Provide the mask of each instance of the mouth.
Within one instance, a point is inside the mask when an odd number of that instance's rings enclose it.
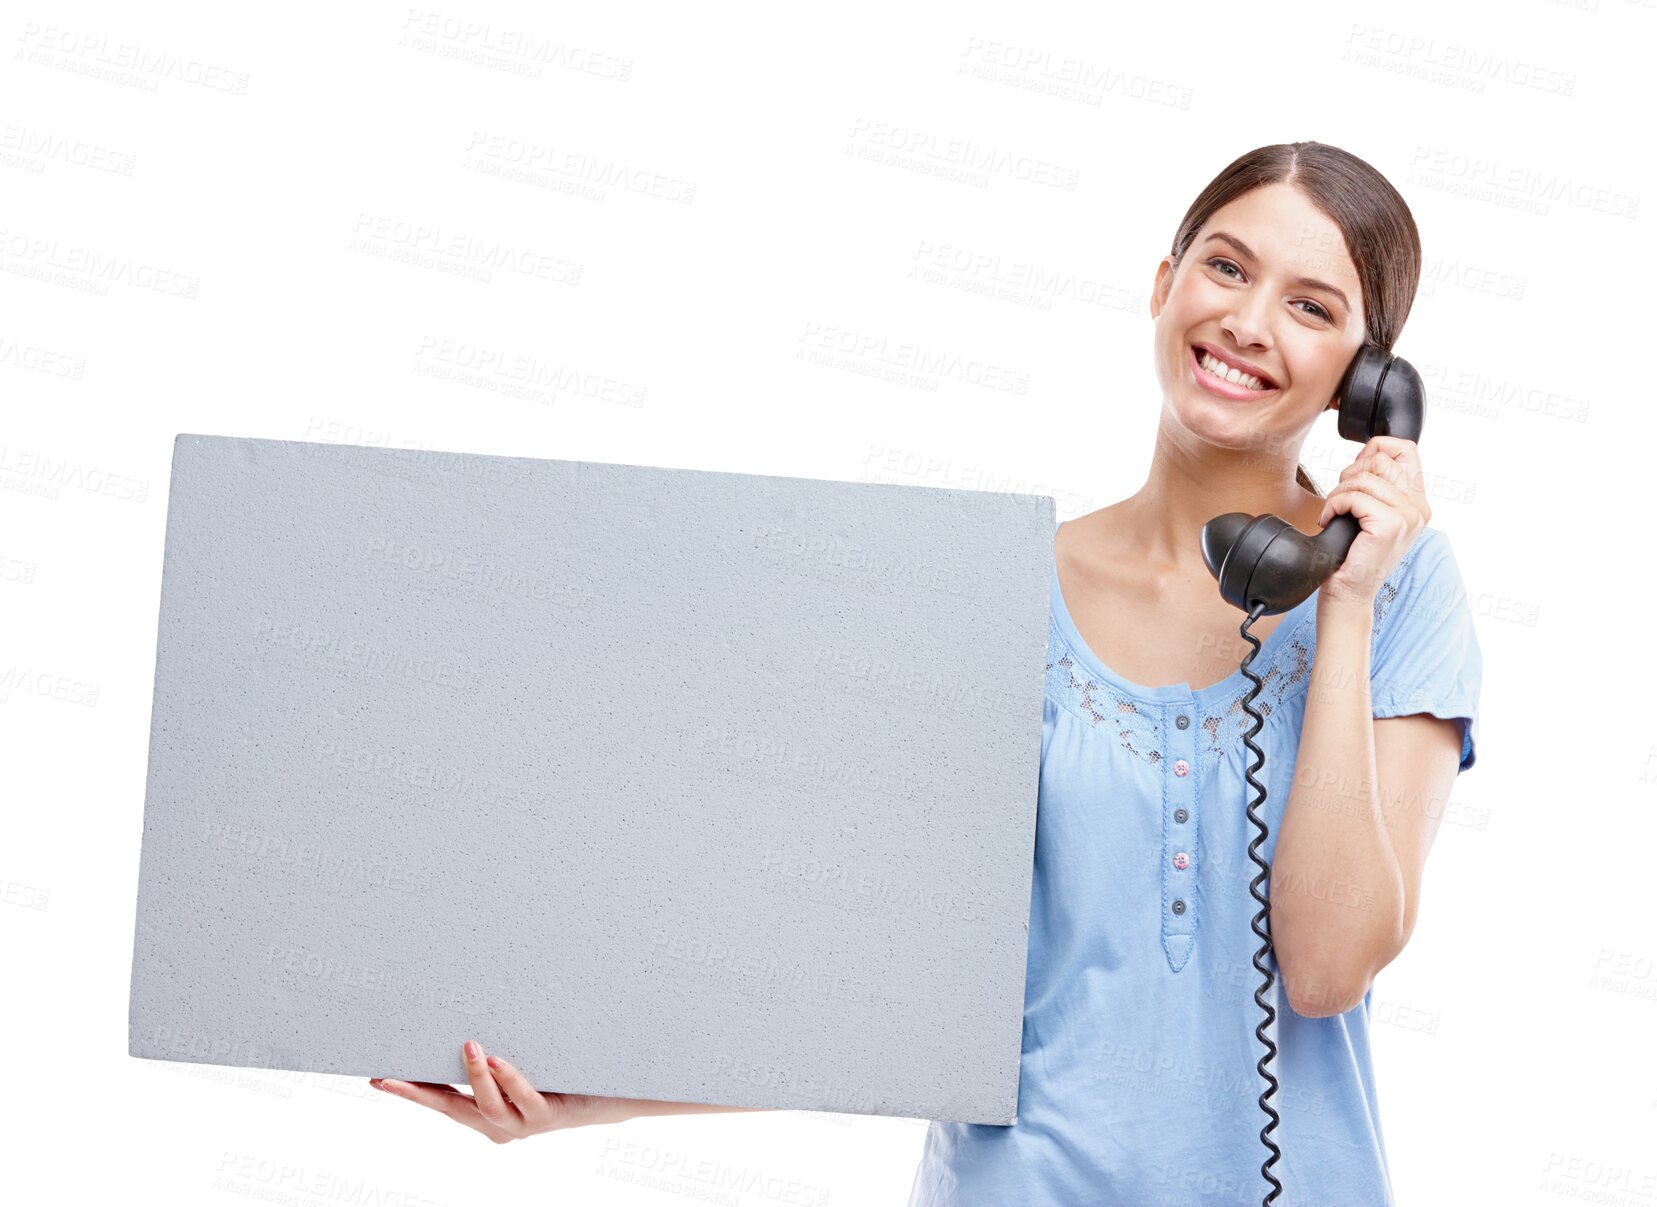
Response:
[[[1200,386],[1212,393],[1235,401],[1251,401],[1263,399],[1279,392],[1279,388],[1273,381],[1260,375],[1247,373],[1229,366],[1205,349],[1191,344],[1189,355],[1195,379]]]

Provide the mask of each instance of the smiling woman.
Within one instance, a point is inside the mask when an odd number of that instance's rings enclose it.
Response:
[[[1370,439],[1326,499],[1299,463],[1300,450],[1364,344],[1390,349],[1410,309],[1421,267],[1420,244],[1405,201],[1376,169],[1337,147],[1307,142],[1260,147],[1230,164],[1196,197],[1157,269],[1150,304],[1161,411],[1147,479],[1134,495],[1060,525],[1055,534],[1044,720],[1017,1119],[1012,1127],[932,1122],[911,1190],[910,1207],[1005,1203],[1262,1203],[1392,1204],[1370,1052],[1370,980],[1409,940],[1425,856],[1452,780],[1473,764],[1481,658],[1448,538],[1431,528],[1415,442],[1381,434]],[[1245,676],[1239,619],[1203,563],[1199,532],[1225,512],[1278,516],[1307,534],[1345,513],[1361,525],[1342,565],[1289,611],[1251,623],[1260,647]],[[1270,927],[1277,974],[1265,988],[1257,967],[1246,732],[1264,754],[1263,857],[1271,863]],[[1274,1008],[1275,1155],[1265,1171],[1259,1001]]]
[[[1262,1201],[1258,1005],[1274,1007],[1278,1182],[1286,1204],[1392,1205],[1370,1044],[1370,980],[1410,939],[1425,859],[1454,776],[1474,765],[1481,663],[1470,610],[1446,534],[1429,527],[1415,442],[1382,434],[1371,439],[1326,499],[1298,462],[1301,447],[1364,343],[1389,350],[1410,309],[1420,271],[1420,245],[1405,201],[1373,167],[1337,148],[1306,142],[1263,147],[1232,162],[1195,200],[1156,271],[1150,306],[1161,409],[1148,478],[1133,496],[1059,525],[1054,535],[1043,726],[1017,1111],[1013,1126],[931,1122],[912,1185],[910,1207]],[[1246,676],[1236,610],[1216,592],[1197,537],[1210,518],[1229,512],[1278,516],[1307,533],[1346,513],[1362,525],[1339,569],[1288,611],[1251,624],[1259,649]],[[374,1082],[502,1144],[549,1131],[657,1115],[750,1109],[537,1091],[507,1060],[468,1042],[463,1053],[474,1094],[431,1083]],[[1282,975],[1259,989],[1245,733],[1264,754],[1272,951]]]
[[[1421,249],[1417,228],[1401,195],[1375,168],[1340,149],[1313,141],[1262,147],[1233,161],[1202,190],[1179,223],[1166,264],[1177,271],[1195,244],[1201,252],[1203,274],[1246,286],[1262,265],[1261,252],[1226,225],[1212,222],[1219,208],[1251,195],[1258,206],[1292,193],[1296,209],[1310,209],[1309,221],[1285,224],[1282,245],[1271,248],[1274,256],[1299,267],[1283,285],[1297,296],[1283,303],[1300,309],[1314,329],[1346,328],[1357,313],[1356,335],[1379,348],[1391,350],[1410,312],[1420,277]],[[1200,339],[1191,345],[1193,357],[1200,348],[1222,362],[1282,386],[1267,367]],[[1309,494],[1322,496],[1305,468],[1296,464],[1295,482]],[[1218,392],[1215,376],[1198,363],[1192,374],[1202,385]]]

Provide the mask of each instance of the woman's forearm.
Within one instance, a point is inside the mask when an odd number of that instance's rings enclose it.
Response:
[[[1272,939],[1285,984],[1298,1010],[1316,1017],[1341,1012],[1367,989],[1367,974],[1385,962],[1400,933],[1404,889],[1400,869],[1376,791],[1374,727],[1369,686],[1371,605],[1319,602],[1317,643],[1293,780],[1273,854],[1269,894]]]

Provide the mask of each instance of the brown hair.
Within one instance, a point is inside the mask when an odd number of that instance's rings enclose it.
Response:
[[[1411,309],[1420,277],[1421,251],[1418,230],[1406,202],[1389,181],[1369,163],[1337,147],[1313,141],[1266,145],[1239,156],[1216,176],[1197,197],[1178,226],[1171,251],[1175,268],[1207,219],[1219,208],[1257,187],[1280,182],[1295,186],[1340,229],[1360,281],[1366,324],[1365,341],[1389,352]],[[1303,467],[1297,464],[1296,482],[1315,495],[1323,497]]]

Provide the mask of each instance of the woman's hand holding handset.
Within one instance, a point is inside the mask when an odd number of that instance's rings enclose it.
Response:
[[[699,1104],[536,1091],[516,1068],[500,1056],[486,1055],[478,1044],[469,1040],[463,1047],[463,1059],[473,1091],[470,1096],[446,1084],[371,1078],[370,1085],[437,1111],[477,1131],[498,1144],[560,1129],[619,1122],[639,1116],[760,1110],[764,1108]]]

